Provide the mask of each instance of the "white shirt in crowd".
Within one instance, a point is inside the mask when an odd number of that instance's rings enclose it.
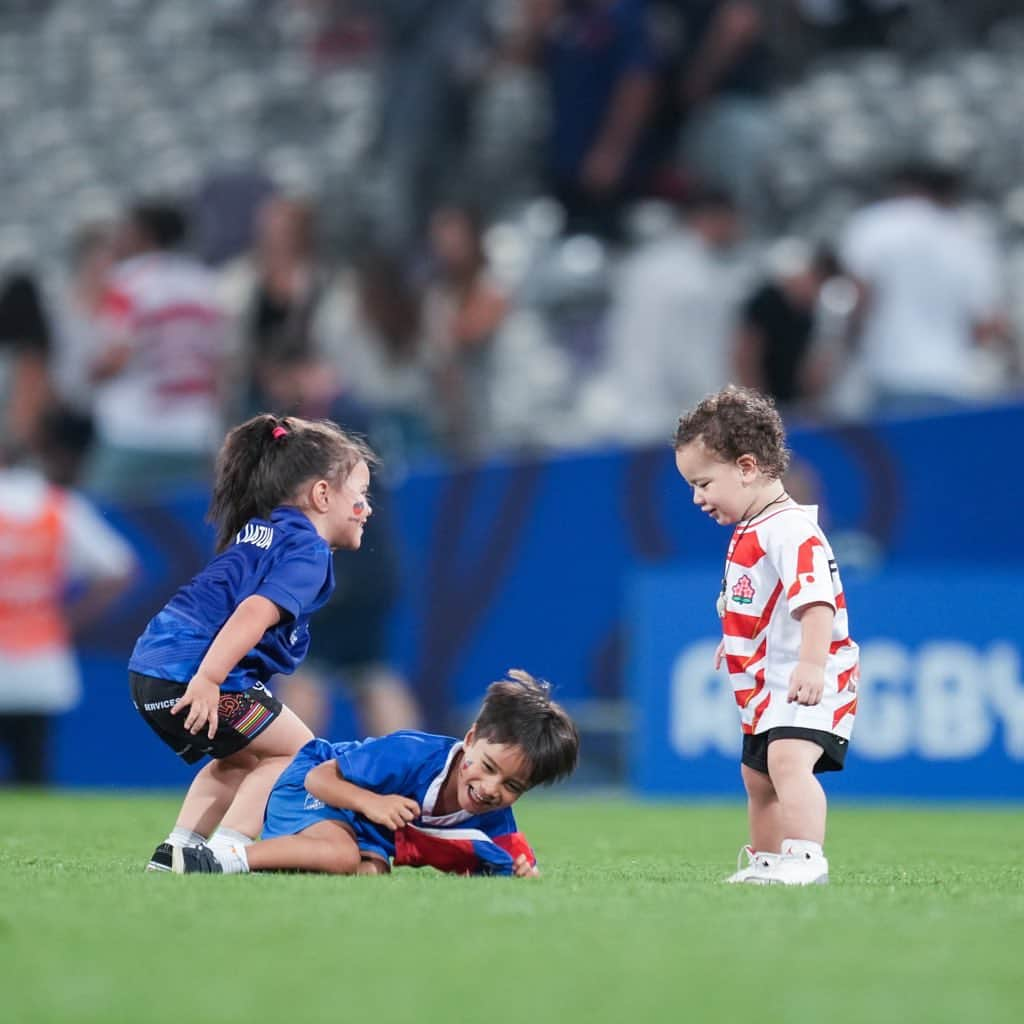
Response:
[[[602,416],[614,436],[631,441],[665,440],[681,412],[730,381],[734,331],[747,273],[739,262],[717,253],[691,232],[678,232],[643,249],[628,259],[621,271],[609,317],[607,360],[603,371],[591,387],[589,415],[596,415],[595,402],[606,408]]]
[[[997,313],[1002,298],[998,254],[981,229],[971,223],[961,211],[939,205],[924,198],[904,197],[875,203],[852,216],[841,240],[840,255],[843,266],[869,289],[860,338],[861,369],[871,390],[969,399],[984,391],[983,364],[974,341],[974,326]]]

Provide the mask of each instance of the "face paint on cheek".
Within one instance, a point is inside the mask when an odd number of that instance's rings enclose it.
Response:
[[[358,516],[362,515],[366,508],[366,503],[362,501],[358,501],[353,504],[352,509],[353,515]]]

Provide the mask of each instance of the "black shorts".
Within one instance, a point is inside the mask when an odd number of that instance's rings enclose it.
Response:
[[[743,764],[757,771],[768,774],[768,745],[775,740],[792,738],[809,740],[822,748],[823,752],[813,768],[815,774],[826,772],[843,770],[848,741],[828,731],[796,727],[777,727],[760,734],[745,734],[743,738],[742,756],[741,760]]]
[[[184,728],[187,711],[172,715],[171,709],[185,692],[184,684],[131,672],[129,677],[132,700],[136,708],[155,733],[186,763],[193,764],[208,755],[216,759],[225,758],[243,749],[281,714],[282,705],[261,682],[244,691],[222,693],[219,700],[217,732],[212,740],[207,737],[205,728],[194,736]]]

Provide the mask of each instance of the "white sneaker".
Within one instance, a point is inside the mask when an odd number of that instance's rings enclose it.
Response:
[[[740,850],[737,859],[737,871],[724,881],[728,884],[769,884],[771,868],[779,858],[779,854],[755,851],[750,845],[745,845]]]
[[[780,855],[768,873],[767,884],[798,885],[827,885],[829,881],[827,857],[806,852]]]

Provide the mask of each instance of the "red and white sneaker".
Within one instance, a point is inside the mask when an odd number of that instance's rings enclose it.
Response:
[[[783,848],[784,852],[778,857],[769,874],[768,884],[795,885],[827,885],[829,881],[829,870],[828,861],[823,854],[805,850],[791,850],[784,844]]]
[[[742,847],[737,858],[737,871],[724,880],[727,884],[770,884],[770,874],[773,867],[779,858],[779,854],[755,851],[749,844]]]

